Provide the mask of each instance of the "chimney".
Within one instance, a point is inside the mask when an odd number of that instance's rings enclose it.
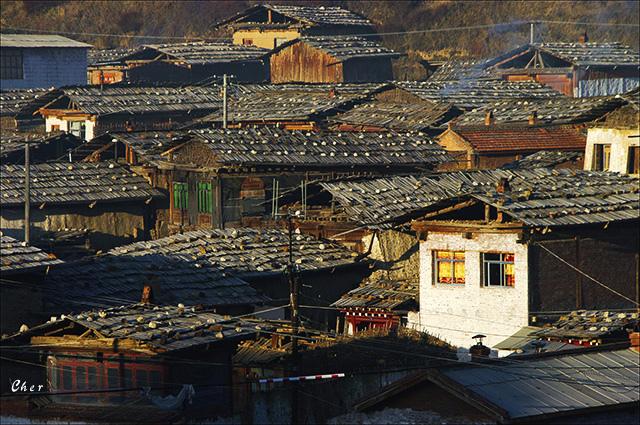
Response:
[[[538,118],[537,111],[534,111],[529,115],[528,120],[528,124],[531,126],[536,125],[538,122]]]
[[[485,125],[488,126],[493,125],[495,121],[494,120],[494,116],[493,111],[488,111],[485,116]]]
[[[337,95],[337,93],[334,87],[332,87],[329,91],[329,98],[335,98]]]
[[[141,303],[145,304],[149,304],[153,302],[153,300],[152,289],[150,285],[144,285],[142,293]]]
[[[496,187],[496,191],[499,193],[504,193],[509,191],[510,189],[509,184],[509,180],[505,177],[501,177],[498,181]]]
[[[479,334],[472,337],[475,340],[477,340],[476,344],[470,347],[469,352],[473,359],[488,358],[491,352],[490,348],[482,344],[482,339],[486,337],[485,335]]]
[[[588,35],[586,31],[584,33],[579,36],[578,41],[580,43],[585,43],[589,41]]]

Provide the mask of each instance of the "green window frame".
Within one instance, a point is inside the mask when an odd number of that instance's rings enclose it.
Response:
[[[211,214],[213,212],[212,197],[212,182],[198,182],[198,213],[207,213]]]
[[[184,210],[188,210],[188,188],[187,183],[175,182],[173,184],[173,191],[174,209]]]

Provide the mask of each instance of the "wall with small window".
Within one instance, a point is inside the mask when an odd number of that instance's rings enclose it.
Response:
[[[86,85],[87,73],[87,48],[24,48],[20,49],[8,48],[3,48],[0,61],[2,89],[63,87],[69,85]]]
[[[584,169],[595,171],[609,171],[635,175],[640,174],[640,136],[640,128],[634,128],[623,129],[613,128],[590,128],[588,131],[587,142],[585,154]]]
[[[518,236],[514,233],[471,233],[467,238],[461,233],[448,233],[428,232],[426,240],[420,243],[420,324],[423,330],[466,349],[473,344],[472,335],[486,334],[485,344],[491,346],[503,340],[528,324],[528,289],[527,246],[517,242]]]

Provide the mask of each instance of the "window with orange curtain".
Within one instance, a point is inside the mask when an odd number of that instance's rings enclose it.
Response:
[[[465,253],[462,251],[434,251],[434,283],[447,284],[465,284]]]
[[[510,253],[482,253],[482,259],[483,265],[482,269],[483,273],[483,286],[492,286],[513,287],[515,284],[514,254]]]

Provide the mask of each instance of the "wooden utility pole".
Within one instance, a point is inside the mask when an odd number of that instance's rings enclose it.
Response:
[[[289,254],[288,271],[288,276],[290,291],[291,323],[292,354],[293,372],[295,376],[299,371],[298,362],[298,342],[297,338],[298,334],[298,309],[299,289],[298,280],[294,273],[293,250],[293,229],[291,212],[287,213],[288,225],[289,244],[288,249]],[[298,394],[297,383],[293,383],[292,387],[291,408],[291,423],[294,424],[298,423]]]
[[[227,117],[228,119],[227,112],[227,74],[223,74],[223,128],[226,129],[227,127]]]
[[[24,203],[24,240],[27,245],[31,244],[30,243],[30,151],[29,142],[28,139],[25,143],[25,162],[24,166],[25,172]]]
[[[535,23],[533,22],[531,22],[530,25],[530,44],[533,44],[535,39],[534,34]]]

